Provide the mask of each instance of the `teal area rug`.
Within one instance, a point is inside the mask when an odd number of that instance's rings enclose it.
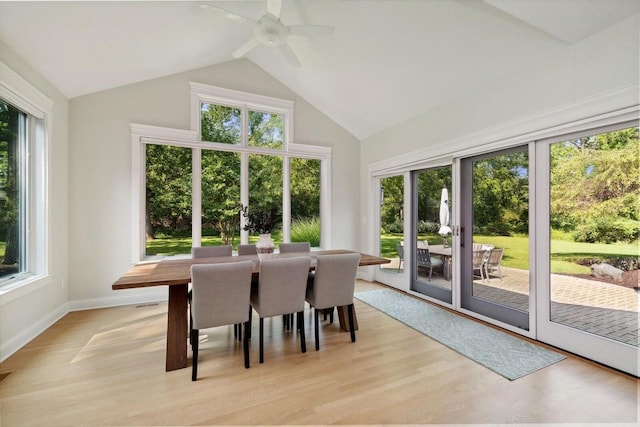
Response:
[[[566,358],[562,355],[464,317],[449,312],[435,306],[390,289],[378,289],[356,293],[355,297],[361,301],[398,320],[478,363],[510,380],[515,380]]]

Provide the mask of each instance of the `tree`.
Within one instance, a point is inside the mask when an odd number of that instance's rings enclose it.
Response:
[[[0,233],[4,231],[6,238],[5,254],[1,263],[5,265],[12,265],[17,263],[19,259],[19,203],[19,152],[18,147],[20,122],[24,117],[23,113],[4,102],[0,102],[0,208]]]
[[[523,151],[507,154],[475,162],[473,169],[473,214],[474,226],[478,227],[481,232],[491,233],[506,234],[513,232],[528,232],[528,205],[529,201],[528,174],[528,154]]]
[[[554,228],[572,232],[576,241],[599,242],[633,241],[640,237],[640,202],[637,197],[640,190],[640,162],[638,136],[638,128],[629,128],[588,137],[556,143],[551,146],[551,223]]]

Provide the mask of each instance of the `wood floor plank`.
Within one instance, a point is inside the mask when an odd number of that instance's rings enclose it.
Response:
[[[359,324],[356,343],[351,343],[349,334],[341,331],[338,322],[321,326],[320,352],[313,351],[313,325],[310,311],[305,314],[308,353],[300,354],[298,333],[283,331],[280,317],[265,320],[265,364],[258,364],[257,321],[254,325],[250,369],[244,369],[242,345],[233,339],[232,327],[214,328],[203,332],[199,365],[199,379],[195,383],[190,380],[190,350],[188,368],[165,373],[166,304],[129,306],[70,313],[3,363],[0,372],[12,372],[0,384],[0,426],[140,425],[375,424],[475,423],[634,423],[638,421],[638,380],[568,354],[567,359],[512,382],[363,303],[356,301]],[[376,289],[379,285],[358,281],[356,290]]]

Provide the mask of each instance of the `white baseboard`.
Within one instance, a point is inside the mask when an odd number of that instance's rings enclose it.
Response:
[[[69,304],[65,303],[19,334],[13,337],[6,342],[0,345],[0,362],[2,362],[12,355],[54,324],[69,312],[68,305]]]
[[[131,295],[121,295],[111,297],[81,300],[75,300],[68,303],[70,312],[84,310],[104,308],[128,305],[151,303],[161,301],[166,301],[168,298],[168,291],[163,287],[163,288],[142,294],[138,293]]]

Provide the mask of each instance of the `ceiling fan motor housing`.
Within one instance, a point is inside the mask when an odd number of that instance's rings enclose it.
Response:
[[[286,28],[279,19],[269,14],[266,14],[256,22],[254,29],[254,34],[257,40],[262,44],[268,46],[279,46],[285,43],[287,38],[288,32]]]

